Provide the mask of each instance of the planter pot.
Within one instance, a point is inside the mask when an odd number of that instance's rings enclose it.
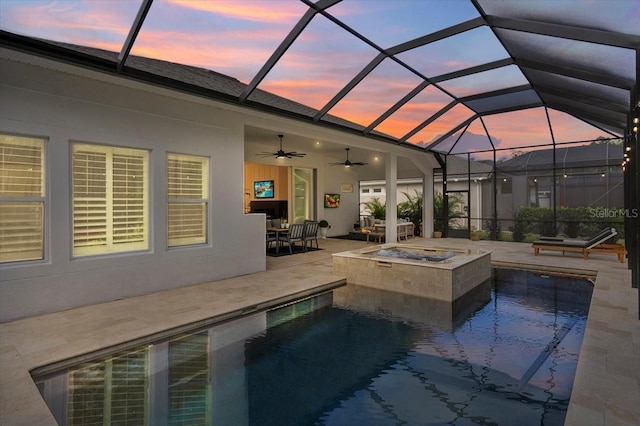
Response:
[[[320,227],[319,230],[321,237],[321,238],[326,239],[327,237],[328,228],[326,227]]]
[[[442,236],[442,232],[440,231],[434,231],[433,234],[433,238],[441,238]]]
[[[480,239],[480,234],[475,233],[471,233],[470,238],[471,241],[479,241]]]

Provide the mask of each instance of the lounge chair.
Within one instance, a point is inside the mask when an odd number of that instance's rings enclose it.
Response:
[[[614,228],[605,228],[588,240],[549,238],[544,237],[539,240],[533,242],[532,246],[534,250],[534,255],[538,255],[540,250],[562,251],[563,256],[565,252],[575,252],[582,253],[584,259],[588,259],[589,253],[597,252],[600,253],[612,253],[617,255],[618,261],[622,263],[627,252],[622,245],[606,243],[618,234]]]

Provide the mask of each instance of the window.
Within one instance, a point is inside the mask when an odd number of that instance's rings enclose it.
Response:
[[[0,262],[11,262],[44,259],[44,220],[45,202],[44,165],[44,140],[18,136],[0,135]]]
[[[368,193],[370,192],[369,188],[363,188],[361,192],[364,193]]]
[[[373,193],[381,193],[382,191],[382,189],[380,188],[374,188],[373,191]]]
[[[168,222],[168,247],[207,243],[208,187],[208,158],[174,154],[168,154],[167,160]]]
[[[148,249],[148,152],[141,150],[81,144],[73,144],[73,255],[80,256]]]

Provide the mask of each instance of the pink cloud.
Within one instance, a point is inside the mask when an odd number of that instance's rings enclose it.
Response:
[[[129,3],[120,3],[115,5],[110,2],[52,2],[44,4],[32,4],[25,2],[3,10],[10,16],[5,16],[3,20],[7,25],[8,29],[33,36],[48,39],[92,46],[99,44],[110,45],[117,39],[122,44],[127,34],[135,13],[135,8],[131,8]],[[119,46],[114,50],[119,50],[121,46]],[[121,4],[126,7],[117,7]]]
[[[300,18],[305,8],[300,7],[296,2],[251,1],[244,1],[236,0],[228,1],[218,0],[214,1],[192,0],[168,0],[168,2],[176,6],[217,14],[230,18],[260,22],[270,21],[283,22],[291,22]]]

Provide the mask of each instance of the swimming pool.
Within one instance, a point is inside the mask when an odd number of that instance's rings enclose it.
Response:
[[[346,286],[328,294],[271,312],[255,314],[235,322],[134,349],[35,380],[48,404],[60,424],[101,424],[106,415],[115,424],[329,425],[362,424],[412,425],[417,424],[562,424],[564,422],[593,286],[586,280],[543,276],[524,271],[496,269],[491,280],[454,304],[358,286]]]

